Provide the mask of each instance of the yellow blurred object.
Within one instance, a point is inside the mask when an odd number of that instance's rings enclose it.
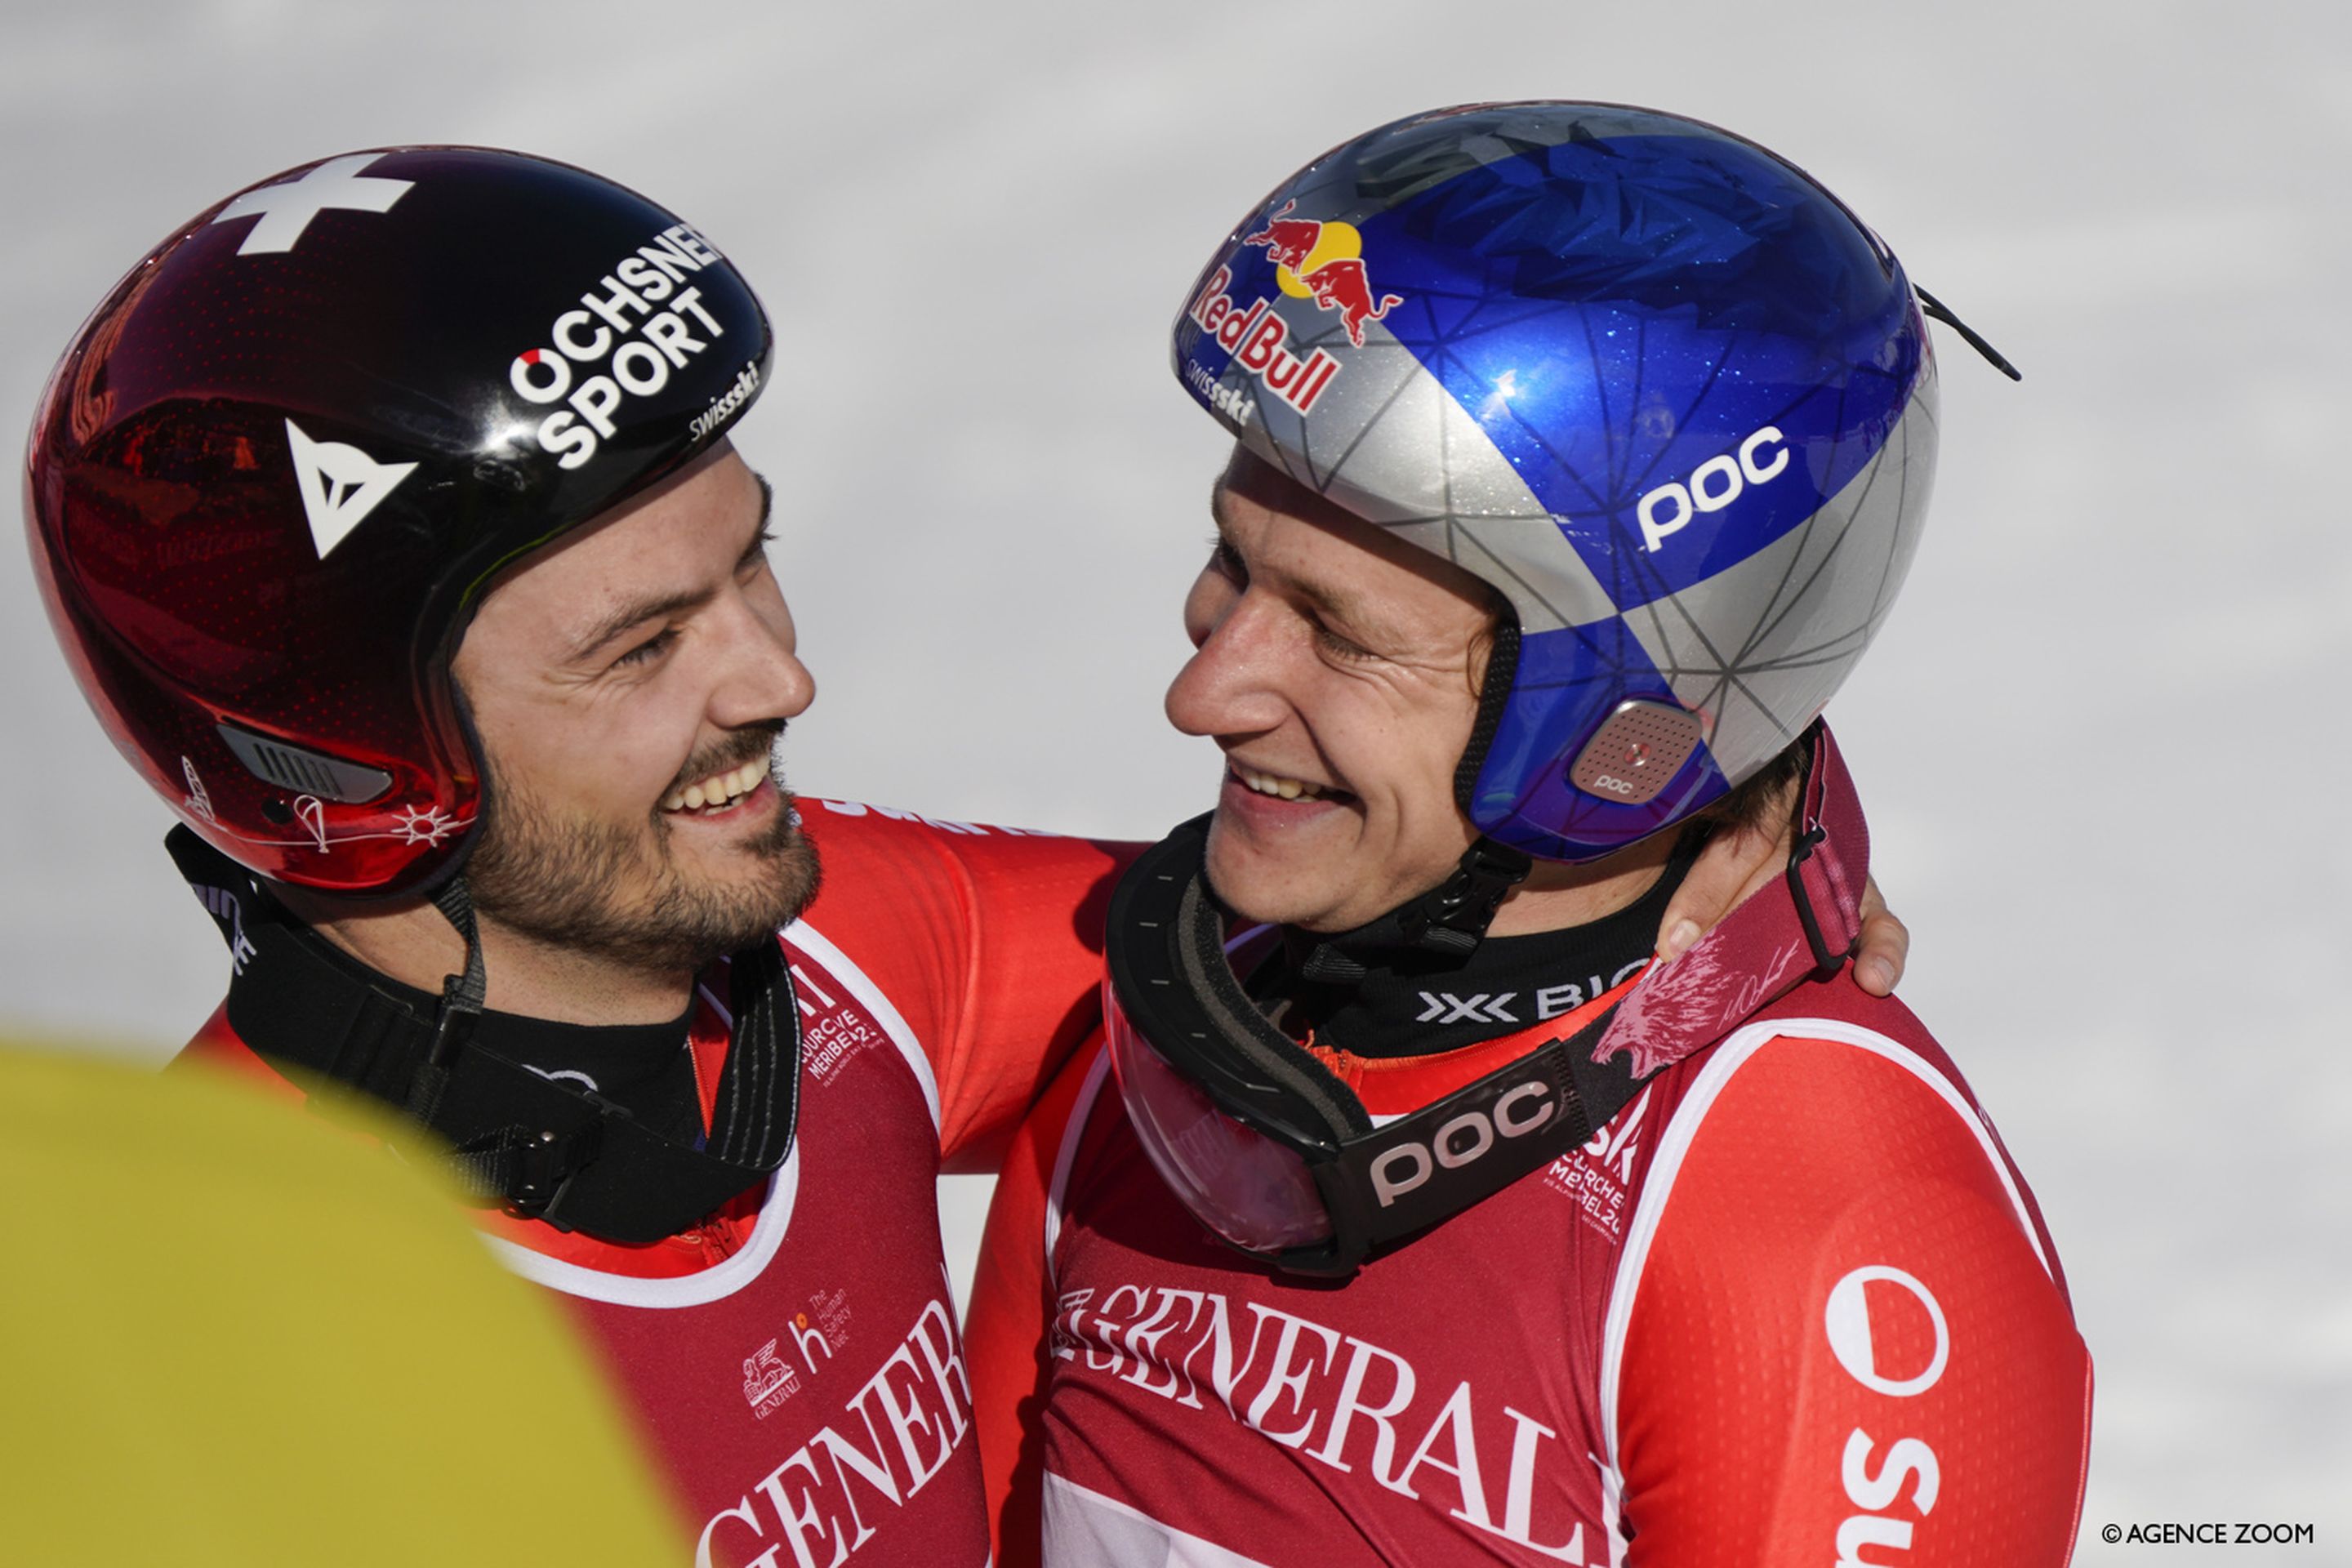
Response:
[[[554,1305],[499,1268],[449,1196],[368,1141],[204,1074],[159,1075],[92,1060],[0,1050],[0,1562],[210,1564],[649,1563],[680,1559],[685,1537]]]

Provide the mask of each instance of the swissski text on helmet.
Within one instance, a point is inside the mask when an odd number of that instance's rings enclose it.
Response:
[[[84,692],[119,749],[196,833],[250,870],[284,882],[352,894],[414,891],[456,868],[478,812],[483,768],[448,664],[489,575],[662,479],[721,439],[766,378],[772,338],[760,301],[709,237],[631,190],[554,161],[483,148],[410,147],[343,155],[273,176],[185,223],[117,284],[67,350],[40,401],[27,454],[27,530],[47,605]]]

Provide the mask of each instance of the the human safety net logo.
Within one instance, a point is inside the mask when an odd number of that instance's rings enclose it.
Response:
[[[697,1566],[841,1563],[878,1540],[877,1559],[897,1563],[921,1560],[893,1523],[969,1446],[973,1405],[964,1352],[945,1296],[928,1300],[898,1338],[866,1342],[878,1363],[847,1352],[845,1293],[819,1291],[782,1332],[766,1340],[742,1359],[742,1394],[753,1415],[763,1422],[805,1390],[832,1388],[824,1409],[798,1406],[814,1428],[780,1463],[758,1462],[764,1474],[704,1521],[695,1549]],[[845,1382],[866,1366],[874,1367],[852,1391]]]
[[[517,354],[509,366],[509,384],[523,400],[551,409],[533,432],[538,444],[568,470],[583,466],[617,432],[616,417],[630,399],[653,395],[727,335],[722,324],[706,305],[694,276],[722,262],[720,255],[688,225],[674,224],[620,258],[550,324],[545,342]],[[694,424],[698,438],[714,429],[747,403],[759,383],[756,363],[747,365]]]
[[[1367,269],[1360,231],[1347,222],[1293,217],[1296,199],[1285,203],[1258,228],[1242,237],[1243,247],[1262,249],[1275,262],[1277,290],[1289,298],[1313,300],[1320,311],[1336,311],[1352,346],[1363,347],[1366,323],[1384,318],[1403,297],[1377,291]],[[1266,391],[1303,415],[1307,413],[1341,370],[1339,360],[1319,347],[1303,353],[1290,342],[1288,324],[1267,296],[1243,306],[1233,296],[1234,271],[1230,264],[1221,264],[1189,307],[1186,314]],[[1216,405],[1237,418],[1246,418],[1244,411],[1204,387]],[[1212,379],[1189,364],[1186,377],[1197,386]]]

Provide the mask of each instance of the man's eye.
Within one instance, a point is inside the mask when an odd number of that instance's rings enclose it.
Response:
[[[1238,550],[1229,542],[1220,537],[1213,542],[1212,565],[1223,575],[1238,587],[1246,587],[1248,581],[1247,568]]]
[[[1333,631],[1319,621],[1314,622],[1314,635],[1318,647],[1335,658],[1352,660],[1370,659],[1375,656],[1368,650]]]
[[[621,655],[614,661],[615,666],[625,666],[647,663],[656,658],[674,642],[677,635],[674,629],[667,628],[642,643],[638,644]]]
[[[765,549],[776,537],[772,531],[763,530],[738,565],[738,580],[750,581],[771,571],[771,565]]]

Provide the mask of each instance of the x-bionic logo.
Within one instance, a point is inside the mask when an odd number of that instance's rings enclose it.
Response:
[[[1618,986],[1641,971],[1648,958],[1636,957],[1605,978],[1597,973],[1575,981],[1538,986],[1528,1002],[1517,1002],[1523,993],[1517,991],[1461,996],[1447,992],[1419,992],[1423,1009],[1414,1022],[1436,1025],[1540,1022],[1570,1013]]]
[[[1413,1021],[1445,1026],[1459,1023],[1516,1023],[1521,1021],[1507,1005],[1520,994],[1515,991],[1494,994],[1475,994],[1465,999],[1449,993],[1423,992],[1419,994],[1425,1008]]]
[[[257,954],[257,950],[245,932],[242,924],[241,904],[236,894],[225,889],[209,886],[196,886],[194,891],[207,910],[225,925],[228,936],[234,972],[242,975],[247,964]]]

